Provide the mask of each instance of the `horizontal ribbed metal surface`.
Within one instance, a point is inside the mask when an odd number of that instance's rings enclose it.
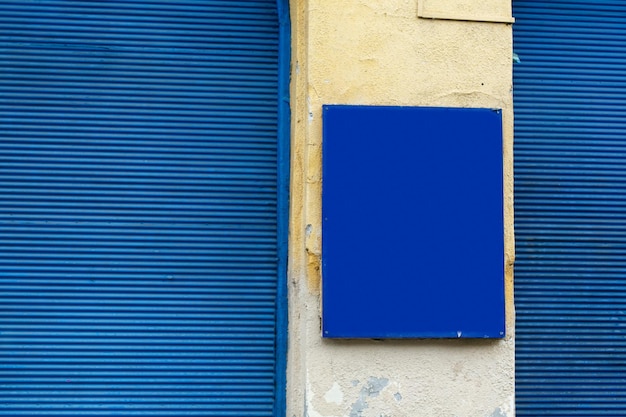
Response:
[[[552,0],[548,1],[514,1],[514,49],[522,61],[514,65],[515,135],[515,219],[517,250],[515,273],[517,320],[516,379],[518,416],[626,416],[626,3],[620,0],[606,1]]]
[[[277,114],[278,26],[275,1],[155,0],[111,1],[7,0],[0,2],[0,277],[0,416],[271,416],[275,395],[275,332],[277,267]]]

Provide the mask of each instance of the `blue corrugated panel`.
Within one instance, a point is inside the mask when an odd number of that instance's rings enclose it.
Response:
[[[517,259],[515,270],[517,319],[516,379],[518,416],[626,416],[626,3],[621,0],[607,1],[552,0],[548,1],[513,1],[517,22],[514,28],[514,48],[522,62],[514,65],[515,129],[515,216]]]
[[[118,1],[17,0],[0,2],[0,265],[0,416],[271,416],[275,395],[275,333],[277,281],[277,138],[278,20],[275,1],[182,1],[148,0]]]

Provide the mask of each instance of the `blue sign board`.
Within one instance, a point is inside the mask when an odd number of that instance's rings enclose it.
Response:
[[[341,338],[503,338],[505,333],[502,129],[501,110],[488,109],[397,107],[330,105],[323,108],[323,197],[322,272],[323,336]]]

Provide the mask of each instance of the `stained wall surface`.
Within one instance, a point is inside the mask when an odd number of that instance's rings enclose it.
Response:
[[[292,113],[291,198],[289,284],[289,340],[287,386],[287,417],[391,417],[414,416],[459,417],[501,417],[514,415],[514,319],[512,285],[512,265],[514,256],[512,197],[512,31],[509,1],[503,0],[476,0],[425,0],[421,5],[415,0],[291,0],[292,38],[291,109]],[[320,335],[321,242],[322,128],[321,110],[323,104],[475,107],[502,108],[504,123],[504,147],[505,255],[507,314],[507,337],[501,340],[323,340]],[[449,261],[454,262],[459,248],[450,242]],[[363,255],[363,263],[374,253]]]

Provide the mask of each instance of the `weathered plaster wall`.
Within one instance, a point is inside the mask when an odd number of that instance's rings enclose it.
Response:
[[[413,416],[446,417],[494,417],[513,416],[514,374],[514,348],[512,286],[513,239],[512,214],[512,49],[512,29],[510,24],[417,18],[417,0],[291,0],[293,35],[292,91],[292,165],[289,296],[288,417],[390,417]],[[500,341],[435,340],[381,341],[322,340],[320,336],[321,174],[321,104],[359,104],[449,106],[502,108],[504,116],[505,205],[507,282],[507,339]],[[456,18],[471,9],[471,3],[482,4],[482,0],[445,1],[445,12]],[[494,14],[505,14],[511,9],[507,0],[488,0],[495,5]],[[450,243],[450,262],[454,262],[456,248]]]

